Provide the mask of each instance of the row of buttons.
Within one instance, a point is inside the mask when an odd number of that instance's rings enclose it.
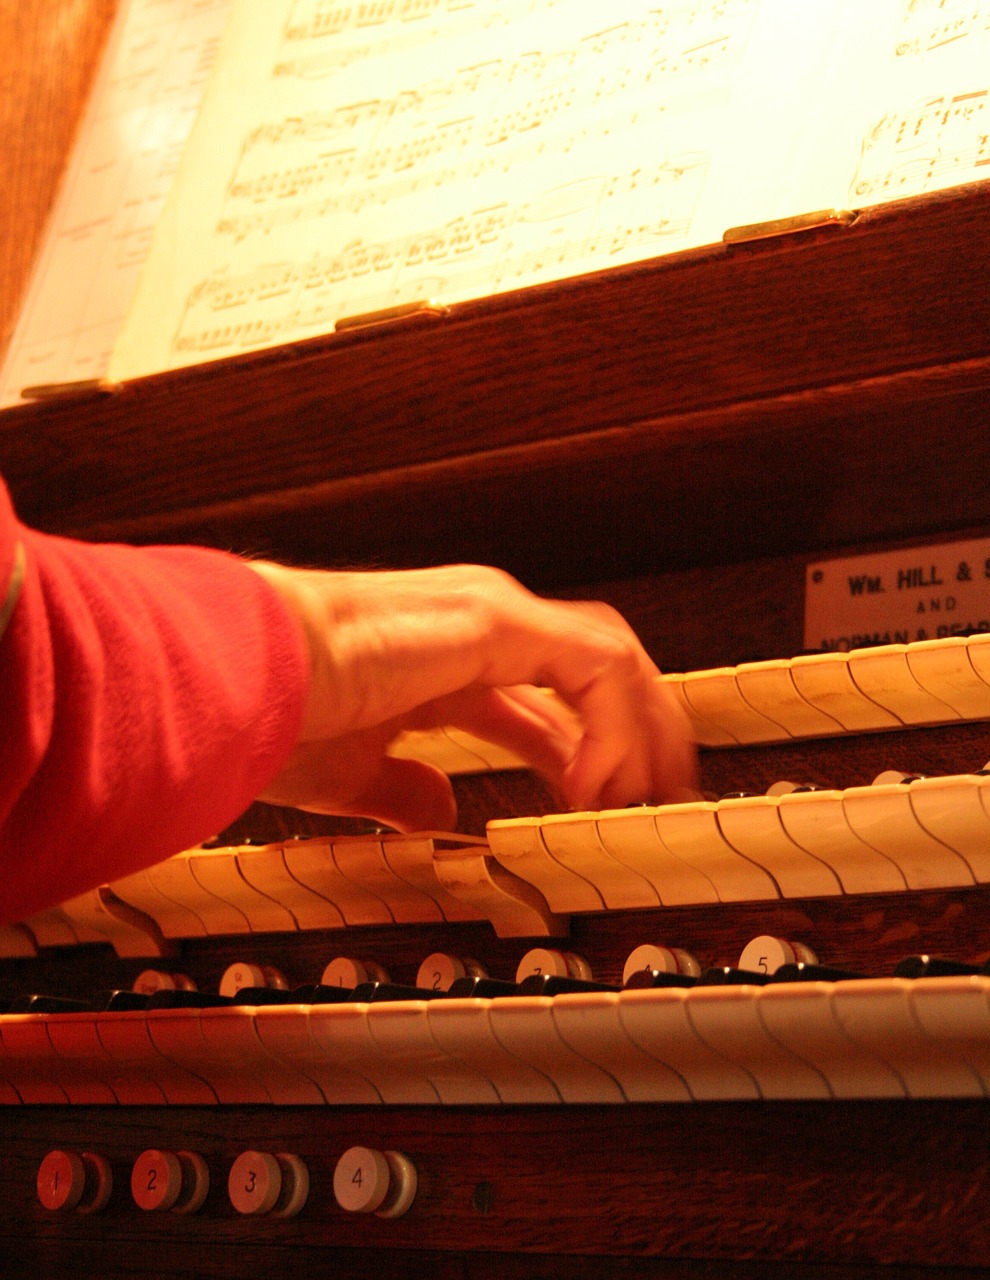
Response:
[[[622,983],[626,986],[634,974],[644,971],[699,976],[702,968],[693,954],[681,948],[643,943],[631,952],[623,965]],[[528,977],[544,975],[590,981],[594,978],[590,964],[577,953],[538,946],[525,953],[516,969],[514,981],[519,985]],[[784,964],[817,962],[813,951],[803,944],[763,935],[748,942],[738,961],[738,968],[771,974]],[[446,991],[464,977],[489,977],[483,966],[473,959],[438,951],[425,958],[417,972],[415,987],[422,990]],[[370,982],[388,983],[390,977],[383,966],[373,961],[339,955],[324,968],[320,981],[321,986],[352,989]],[[220,981],[219,994],[232,998],[245,988],[287,990],[290,986],[282,973],[275,967],[240,961],[228,967]],[[185,975],[151,969],[143,971],[134,983],[134,991],[148,996],[163,990],[195,990],[195,984]]]
[[[353,1146],[338,1159],[332,1183],[337,1204],[347,1212],[372,1213],[391,1219],[407,1212],[416,1195],[418,1179],[414,1165],[403,1153]],[[227,1186],[230,1203],[239,1214],[290,1218],[299,1213],[307,1202],[310,1188],[309,1169],[299,1156],[284,1152],[273,1153],[250,1150],[239,1154],[228,1173]],[[190,1214],[200,1210],[211,1187],[208,1163],[197,1152],[147,1149],[138,1156],[132,1168],[130,1183],[133,1201],[141,1210]],[[103,1155],[55,1149],[46,1155],[37,1171],[36,1187],[39,1201],[49,1211],[99,1212],[108,1205],[114,1185],[110,1163]]]

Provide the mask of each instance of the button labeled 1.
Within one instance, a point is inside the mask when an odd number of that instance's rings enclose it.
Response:
[[[41,1204],[50,1211],[66,1211],[75,1209],[78,1213],[94,1213],[105,1207],[112,1192],[112,1177],[110,1165],[103,1156],[88,1152],[80,1154],[56,1149],[47,1154],[39,1167],[36,1182],[37,1195]]]
[[[395,1151],[380,1151],[356,1145],[349,1149],[341,1156],[336,1165],[333,1184],[335,1197],[340,1207],[349,1212],[362,1213],[373,1213],[382,1218],[399,1217],[407,1211],[415,1198],[418,1180],[415,1167],[402,1153]]]

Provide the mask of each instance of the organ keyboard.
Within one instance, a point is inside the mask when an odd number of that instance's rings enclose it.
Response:
[[[10,1274],[314,1274],[449,1278],[785,1276],[982,1274],[990,1261],[986,1020],[986,878],[987,640],[982,635],[798,659],[806,563],[828,556],[986,536],[990,373],[986,187],[861,211],[853,223],[748,245],[715,246],[578,281],[453,307],[445,317],[344,334],[3,415],[0,466],[24,519],[52,533],[142,541],[194,540],[316,563],[413,565],[469,558],[503,565],[537,590],[607,599],[631,619],[689,712],[702,742],[706,791],[755,793],[662,811],[560,816],[544,788],[486,745],[456,733],[403,745],[456,769],[462,838],[414,848],[339,825],[255,807],[211,851],[192,854],[2,932],[0,996],[55,995],[83,1000],[84,1012],[1,1014],[0,1238]],[[386,969],[395,985],[414,988],[424,959],[441,949],[511,984],[527,947],[576,953],[607,991],[95,1013],[94,992],[130,989],[151,966],[215,993],[231,966],[280,970],[291,992],[315,985],[333,956]],[[854,979],[649,989],[623,985],[625,962],[641,948],[693,955],[702,971],[735,967],[753,938],[788,939]],[[950,958],[977,972],[904,979],[894,969],[914,952]],[[344,1208],[334,1189],[342,1179],[389,1215]],[[766,795],[781,779],[823,789]],[[895,767],[919,779],[871,783]],[[49,83],[70,84],[60,58]]]

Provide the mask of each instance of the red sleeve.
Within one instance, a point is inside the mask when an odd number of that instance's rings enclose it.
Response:
[[[198,843],[234,820],[280,771],[298,738],[307,691],[308,661],[301,629],[270,586],[234,556],[198,548],[92,545],[41,535],[19,524],[0,480],[0,623],[8,600],[8,620],[0,638],[0,855],[3,880],[0,919],[14,920]],[[18,559],[23,565],[23,580],[16,590]]]

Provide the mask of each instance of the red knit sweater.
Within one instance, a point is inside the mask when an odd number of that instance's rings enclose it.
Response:
[[[0,920],[14,920],[184,849],[217,832],[240,814],[286,763],[302,724],[309,664],[301,631],[270,586],[235,557],[197,548],[91,545],[39,534],[19,524],[0,480],[0,623],[20,561],[25,571],[0,641]]]

